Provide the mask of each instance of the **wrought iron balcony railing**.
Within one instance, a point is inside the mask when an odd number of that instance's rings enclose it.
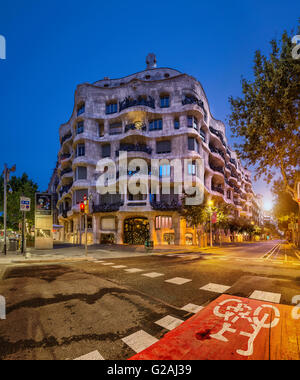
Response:
[[[146,106],[155,109],[155,101],[153,97],[149,96],[150,97],[139,97],[136,99],[134,99],[130,97],[126,97],[123,101],[119,102],[119,112],[127,108],[137,106]]]
[[[225,161],[225,155],[223,151],[215,147],[211,144],[209,144],[209,147],[211,152],[219,154]]]
[[[182,202],[178,199],[180,198],[170,198],[170,200],[163,199],[159,201],[152,200],[150,203],[152,208],[155,210],[170,211],[175,211],[180,209],[182,205]]]
[[[73,171],[72,168],[67,168],[61,171],[61,177],[65,175],[66,174],[71,173]]]
[[[132,152],[144,152],[151,155],[152,153],[152,148],[144,144],[120,144],[120,146],[119,150],[116,151],[116,156],[119,156],[119,152],[121,151]]]
[[[215,171],[220,172],[222,174],[224,174],[224,167],[219,167],[215,166],[210,163],[209,164],[210,168]]]
[[[147,129],[146,125],[142,124],[143,125],[138,124],[134,123],[136,124],[129,124],[125,126],[125,133],[129,132],[127,131],[135,130],[146,131]]]
[[[124,203],[123,201],[118,201],[114,203],[109,203],[93,204],[92,207],[94,213],[101,212],[112,212],[119,211],[120,207],[121,207],[125,204]]]
[[[224,191],[222,187],[221,186],[217,186],[213,185],[211,187],[212,190],[220,193],[223,195],[224,195]]]
[[[72,133],[70,132],[68,133],[62,137],[61,141],[61,145],[67,140],[71,138],[72,137]]]
[[[220,139],[224,147],[227,148],[227,146],[224,140],[223,136],[221,132],[217,130],[212,127],[209,127],[209,130]]]
[[[193,96],[185,96],[182,101],[182,105],[193,104],[195,104],[202,108],[204,111],[204,105],[203,101],[200,100]]]
[[[60,198],[62,197],[64,193],[68,193],[70,189],[71,189],[73,184],[69,184],[71,185],[63,186],[59,192]]]
[[[60,157],[61,160],[65,160],[71,157],[71,154],[69,153],[63,153],[65,154],[61,154]]]

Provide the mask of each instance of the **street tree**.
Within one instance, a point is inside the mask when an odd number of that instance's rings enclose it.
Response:
[[[292,234],[293,240],[299,240],[299,232],[295,229],[295,225],[297,221],[298,215],[298,204],[293,200],[291,195],[285,191],[284,185],[282,181],[276,181],[272,189],[275,198],[274,199],[273,213],[278,221],[279,228],[286,233],[290,230],[289,226],[292,225]]]
[[[18,231],[19,223],[22,219],[22,214],[20,211],[20,197],[23,196],[27,197],[31,199],[31,211],[26,213],[26,220],[30,227],[34,225],[34,204],[35,194],[38,190],[38,185],[28,178],[28,175],[24,173],[21,177],[12,176],[9,181],[7,195],[7,223],[8,227]],[[3,197],[4,191],[4,179],[2,175],[0,178],[0,212],[4,211],[3,210],[4,201]]]
[[[300,179],[300,122],[299,118],[300,106],[300,59],[293,59],[292,52],[294,45],[291,40],[295,33],[284,32],[280,40],[274,40],[270,41],[271,49],[269,56],[264,56],[260,50],[256,51],[254,61],[253,80],[242,79],[242,97],[230,97],[231,112],[229,123],[234,137],[239,138],[239,143],[235,145],[240,157],[250,165],[254,165],[256,172],[255,179],[263,177],[269,184],[279,172],[286,190],[293,199],[297,201],[297,193],[296,189],[297,183]],[[300,33],[300,25],[298,35]]]

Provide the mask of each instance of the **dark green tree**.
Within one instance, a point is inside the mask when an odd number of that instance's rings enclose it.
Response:
[[[12,176],[9,182],[7,194],[7,226],[18,231],[19,223],[22,219],[22,214],[20,211],[20,198],[22,195],[31,198],[31,211],[26,213],[26,219],[30,227],[34,224],[34,204],[35,194],[38,190],[38,185],[28,178],[28,175],[24,173],[21,177]],[[3,198],[4,194],[4,180],[2,175],[0,178],[0,212],[3,212],[4,200]]]

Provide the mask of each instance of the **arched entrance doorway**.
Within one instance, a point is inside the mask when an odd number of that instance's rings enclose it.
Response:
[[[136,245],[144,245],[146,240],[150,240],[150,227],[149,222],[147,218],[139,217],[135,217],[137,218],[129,218],[124,221],[124,242],[125,244]]]

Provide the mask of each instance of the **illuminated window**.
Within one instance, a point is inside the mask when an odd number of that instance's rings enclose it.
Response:
[[[160,177],[170,177],[171,172],[171,168],[170,165],[166,164],[165,165],[161,165],[159,171]]]
[[[194,162],[190,164],[188,164],[188,174],[191,175],[196,175],[196,165]]]
[[[166,216],[157,216],[156,219],[155,225],[157,230],[162,229],[171,229],[173,228],[173,224],[172,217]]]

